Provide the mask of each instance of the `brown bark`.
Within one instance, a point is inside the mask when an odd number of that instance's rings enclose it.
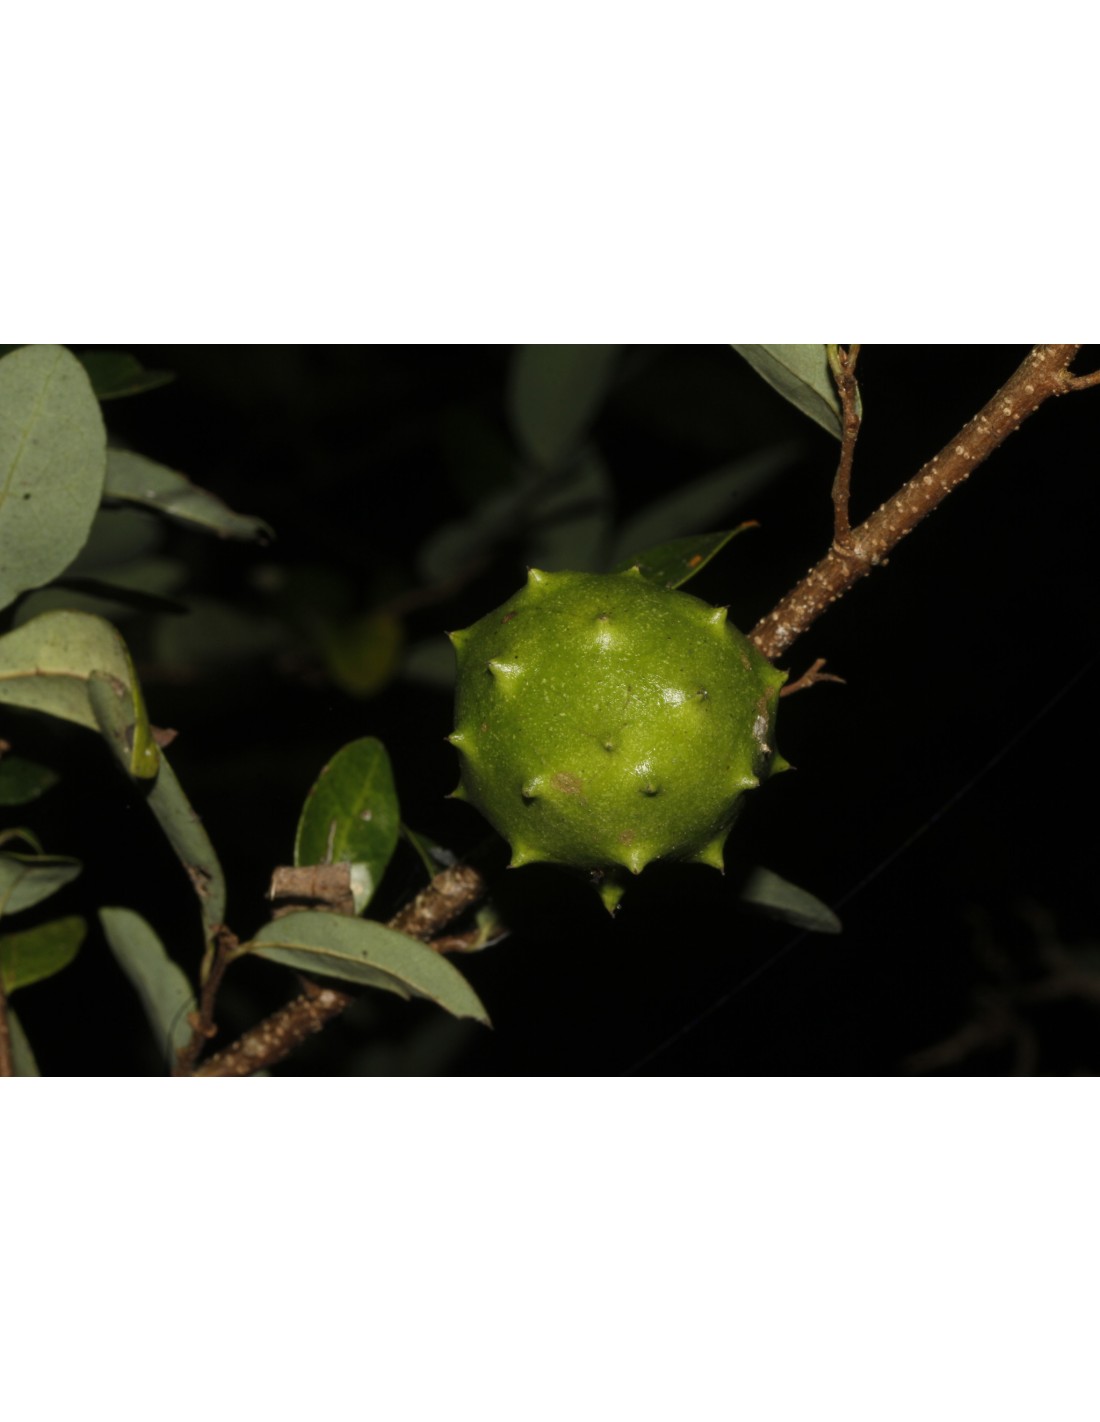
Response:
[[[1074,377],[1067,368],[1080,347],[1076,345],[1041,345],[1034,347],[1017,371],[965,427],[889,500],[851,533],[846,548],[834,542],[827,555],[754,627],[749,637],[766,657],[773,660],[780,656],[837,600],[884,559],[931,511],[1048,399],[1092,382],[1089,377]]]

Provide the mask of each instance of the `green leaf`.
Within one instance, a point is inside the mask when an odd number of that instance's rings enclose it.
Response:
[[[396,932],[376,922],[322,912],[298,912],[268,923],[243,950],[310,975],[319,975],[389,991],[405,998],[412,996],[428,999],[457,1017],[469,1017],[489,1026],[489,1017],[470,985],[446,959],[413,938]]]
[[[157,775],[148,793],[148,804],[181,862],[191,881],[199,900],[204,928],[208,939],[225,920],[226,890],[224,875],[213,846],[198,816],[187,799],[165,756],[162,751]]]
[[[762,866],[756,866],[750,873],[741,890],[740,897],[741,901],[769,916],[812,932],[835,934],[842,932],[842,922],[829,907],[808,891],[798,887]]]
[[[530,564],[549,571],[594,571],[600,566],[611,524],[612,482],[603,461],[593,451],[586,451],[560,476],[544,482],[533,502],[530,518],[532,533],[527,555]]]
[[[611,482],[601,459],[589,451],[566,468],[529,474],[518,488],[509,489],[485,501],[466,518],[444,524],[427,538],[417,554],[418,574],[428,582],[467,577],[491,559],[500,543],[532,533],[531,561],[549,570],[595,568],[600,560],[610,520]]]
[[[166,529],[164,522],[152,514],[136,507],[101,507],[94,520],[88,540],[77,559],[67,571],[71,574],[97,576],[116,575],[120,565],[129,565],[136,561],[156,554],[165,541]]]
[[[512,423],[522,448],[535,463],[550,469],[562,467],[577,450],[610,385],[622,347],[611,345],[517,345],[510,374],[509,407]]]
[[[456,402],[441,410],[439,422],[439,438],[440,452],[452,485],[469,508],[474,508],[487,499],[514,485],[518,475],[518,464],[512,443],[497,421],[474,405]]]
[[[622,560],[615,568],[615,572],[624,572],[636,566],[645,578],[658,586],[672,590],[681,587],[699,572],[738,534],[759,526],[755,521],[747,521],[734,529],[718,533],[695,535],[673,541]]]
[[[157,1043],[170,1069],[175,1066],[178,1052],[191,1040],[192,1030],[188,1018],[197,1011],[197,1004],[190,983],[181,969],[167,954],[159,937],[147,921],[134,911],[121,907],[104,907],[99,912],[100,923],[111,951],[139,997]]]
[[[489,947],[494,946],[509,936],[511,931],[493,901],[490,899],[483,902],[476,911],[474,916],[477,932],[461,949],[455,949],[465,954],[479,952]]]
[[[428,536],[418,551],[416,560],[419,577],[428,582],[440,582],[465,577],[488,561],[499,543],[522,532],[526,527],[535,485],[529,480],[524,487],[506,490],[484,501],[466,518],[444,523]]]
[[[60,919],[0,937],[0,976],[6,994],[54,976],[73,961],[86,935],[86,924],[83,918],[75,916]]]
[[[81,612],[57,611],[43,614],[0,639],[0,703],[33,710],[103,732],[121,755],[130,774],[145,779],[156,773],[158,758],[139,686],[125,642],[112,625],[104,620]],[[90,691],[94,678],[110,683],[120,704],[106,731],[102,718],[105,704],[100,695],[93,706]],[[124,748],[119,741],[119,735],[129,738]]]
[[[147,779],[154,775],[159,761],[159,753],[140,699],[135,706],[134,694],[136,680],[127,685],[114,676],[93,672],[88,681],[88,697],[100,731],[115,754],[123,769],[141,779]]]
[[[456,667],[454,647],[444,636],[433,636],[414,644],[406,649],[402,660],[399,675],[406,680],[442,691],[453,692],[456,676]]]
[[[639,551],[727,522],[729,514],[743,506],[794,464],[802,449],[797,443],[784,443],[749,455],[677,489],[670,494],[648,505],[622,524],[615,541],[612,562],[618,564]]]
[[[7,1010],[7,1018],[15,1073],[16,1077],[38,1077],[40,1073],[30,1043],[18,1018],[9,1003]]]
[[[401,832],[417,855],[426,871],[429,881],[447,865],[455,863],[455,857],[451,852],[444,849],[427,836],[423,835],[402,823]]]
[[[244,672],[255,662],[269,659],[287,644],[290,634],[285,623],[268,614],[257,612],[229,601],[203,596],[188,596],[188,616],[160,620],[153,630],[151,658],[158,667],[168,668],[177,680],[196,679],[211,671]]]
[[[389,757],[381,741],[367,737],[344,746],[324,768],[306,799],[296,832],[295,866],[344,863],[352,864],[352,886],[357,912],[361,913],[369,902],[396,848],[400,824],[399,808]]]
[[[63,574],[47,589],[31,595],[32,599],[43,600],[39,604],[39,611],[51,610],[43,601],[55,592],[57,600],[51,606],[56,609],[88,611],[98,616],[105,605],[113,605],[115,617],[124,611],[142,612],[175,616],[186,615],[189,610],[186,604],[138,586],[130,586],[122,578],[113,583],[94,578]],[[160,570],[171,560],[147,560]],[[134,569],[136,575],[144,576],[148,568]]]
[[[188,576],[187,565],[180,560],[156,556],[136,559],[110,570],[109,581],[96,577],[74,576],[75,564],[47,587],[25,595],[19,602],[14,620],[15,626],[21,626],[48,611],[81,611],[117,623],[140,613],[163,614],[178,618],[190,612],[191,607],[170,596],[186,583]]]
[[[27,758],[14,754],[6,754],[0,762],[0,806],[18,806],[34,801],[57,783],[60,777],[53,769]]]
[[[259,518],[237,514],[218,498],[195,485],[184,475],[131,451],[110,448],[108,452],[104,498],[145,508],[186,526],[223,537],[266,543],[274,535],[269,525]]]
[[[78,358],[86,371],[96,396],[101,400],[131,396],[164,386],[175,379],[173,372],[145,370],[131,354],[95,351],[82,353]]]
[[[81,873],[82,865],[78,860],[65,856],[39,855],[25,855],[0,853],[0,915],[19,913],[43,901],[74,880]]]
[[[840,402],[829,366],[826,345],[733,345],[733,349],[743,356],[758,374],[790,402],[836,438],[840,439],[842,434],[842,414]]]
[[[0,546],[5,551],[0,563],[0,609],[10,604],[19,594],[49,581],[70,565],[86,541],[102,494],[106,465],[106,435],[98,403],[80,363],[62,346],[27,345],[0,359]]]
[[[384,612],[365,612],[353,616],[331,621],[319,620],[314,632],[328,674],[340,689],[355,697],[365,698],[375,695],[389,683],[397,672],[404,638],[404,625],[400,619]]]

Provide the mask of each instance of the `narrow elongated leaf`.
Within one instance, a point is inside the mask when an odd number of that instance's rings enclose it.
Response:
[[[106,465],[106,435],[98,403],[81,364],[62,346],[30,345],[0,358],[0,546],[5,551],[0,563],[0,609],[11,603],[19,594],[50,581],[72,562],[87,539],[102,494]]]
[[[404,625],[400,619],[383,612],[366,612],[332,621],[320,620],[313,635],[323,657],[326,670],[336,685],[353,696],[364,698],[375,695],[392,680],[397,671],[404,638]]]
[[[443,636],[434,636],[413,644],[407,649],[402,660],[400,674],[404,679],[436,690],[449,692],[453,690],[456,677],[456,665],[453,645]]]
[[[93,706],[89,690],[93,677],[109,682],[123,706],[133,732],[125,759],[129,773],[144,779],[156,773],[158,758],[139,686],[125,642],[109,622],[85,613],[60,611],[45,613],[0,639],[0,703],[31,709],[103,732],[101,703],[99,711]]]
[[[166,538],[165,522],[152,513],[136,506],[109,507],[101,506],[93,522],[88,541],[67,572],[78,576],[114,577],[121,567],[128,566],[139,560],[155,556]]]
[[[204,928],[208,937],[225,921],[226,889],[224,874],[213,846],[198,816],[187,799],[165,756],[162,751],[157,774],[148,793],[148,804],[188,874],[199,900]]]
[[[733,345],[733,349],[743,356],[758,374],[792,404],[838,439],[842,436],[842,416],[840,402],[830,370],[826,345]]]
[[[327,764],[309,793],[298,824],[295,847],[296,866],[347,863],[353,866],[352,885],[357,913],[363,911],[383,875],[396,846],[400,827],[400,813],[390,760],[383,744],[371,736],[348,744]]]
[[[474,405],[457,401],[441,410],[438,427],[440,452],[451,483],[469,508],[474,508],[488,498],[512,486],[518,476],[518,463],[512,442],[489,414]]]
[[[198,1010],[195,997],[185,973],[168,955],[159,937],[147,921],[134,911],[121,907],[107,907],[99,910],[99,919],[111,951],[139,997],[159,1048],[170,1070],[176,1064],[177,1054],[190,1040],[193,1031],[187,1018]]]
[[[153,630],[151,655],[154,662],[184,680],[222,671],[246,675],[251,664],[268,659],[286,646],[290,635],[286,624],[273,616],[238,605],[230,601],[201,596],[188,596],[188,616],[160,620]]]
[[[675,490],[670,494],[648,505],[622,524],[615,541],[612,562],[617,564],[641,550],[727,522],[730,514],[746,504],[794,464],[801,447],[794,443],[787,443],[756,452]]]
[[[510,376],[509,405],[512,423],[522,448],[535,463],[550,469],[561,467],[576,452],[609,387],[622,347],[609,345],[524,345],[516,347]]]
[[[104,498],[144,508],[184,525],[227,538],[266,542],[274,535],[272,529],[261,519],[236,513],[218,498],[195,485],[184,475],[141,455],[126,450],[112,449],[108,451]]]
[[[86,924],[83,918],[74,915],[0,937],[0,974],[6,994],[52,977],[73,961],[86,935]]]
[[[51,768],[16,754],[6,754],[0,762],[0,806],[15,806],[33,802],[59,781],[59,775]]]
[[[427,538],[417,554],[417,568],[424,580],[441,581],[464,576],[490,560],[503,541],[531,535],[530,560],[549,570],[595,568],[599,563],[610,522],[612,485],[605,466],[594,452],[586,452],[574,463],[559,470],[545,469],[483,502],[468,517],[445,524]]]
[[[522,532],[527,523],[534,485],[530,482],[519,488],[505,490],[483,501],[468,517],[443,524],[427,537],[417,553],[417,571],[425,581],[442,581],[467,575],[470,570],[489,560],[496,546],[505,539]]]
[[[40,1073],[31,1045],[17,1016],[9,1003],[7,1010],[8,1025],[11,1042],[15,1074],[19,1077],[38,1077]]]
[[[85,610],[97,616],[105,605],[114,605],[117,614],[125,610],[178,616],[187,614],[189,610],[186,604],[138,586],[128,586],[126,581],[109,582],[94,578],[74,576],[67,573],[56,579],[49,589],[32,594],[31,598],[44,600],[54,591],[58,600],[53,606],[70,610]],[[170,560],[161,560],[165,565]],[[40,610],[49,610],[45,605]]]
[[[594,451],[585,451],[563,475],[545,482],[532,504],[531,533],[528,555],[531,565],[550,571],[594,571],[600,566],[610,528],[612,505],[612,483],[605,464]]]
[[[445,867],[452,865],[456,862],[456,857],[452,852],[437,844],[430,838],[414,830],[407,825],[401,824],[401,832],[420,860],[430,880]]]
[[[834,934],[842,932],[842,922],[829,907],[808,891],[800,888],[762,866],[753,869],[742,887],[740,897],[742,901],[768,915],[808,931]]]
[[[133,355],[113,352],[84,352],[78,358],[86,371],[96,396],[101,400],[106,400],[139,394],[171,383],[176,378],[172,372],[144,369]]]
[[[658,586],[671,590],[681,587],[699,572],[738,534],[759,526],[753,521],[748,521],[735,529],[717,533],[697,535],[675,540],[621,561],[615,568],[615,572],[622,572],[637,566],[644,578]]]
[[[47,899],[77,877],[83,869],[80,861],[66,856],[30,855],[0,853],[0,915],[19,913]]]
[[[489,1017],[470,985],[446,959],[418,941],[375,922],[321,912],[301,912],[285,916],[265,926],[243,950],[310,975],[319,975],[389,991],[406,998],[413,996],[429,999],[456,1017],[469,1017],[489,1026]]]

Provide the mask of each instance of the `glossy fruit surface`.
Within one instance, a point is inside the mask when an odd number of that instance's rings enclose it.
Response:
[[[613,574],[545,573],[532,569],[526,586],[495,611],[452,637],[457,653],[456,729],[449,739],[461,753],[461,779],[456,795],[472,803],[512,845],[512,867],[539,861],[590,871],[609,909],[617,905],[626,875],[661,857],[723,866],[722,849],[745,792],[785,765],[774,750],[775,708],[785,674],[775,669],[726,619],[726,612],[688,594],[655,586],[635,571]]]

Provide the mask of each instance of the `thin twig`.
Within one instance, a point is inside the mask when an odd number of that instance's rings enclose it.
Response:
[[[1092,388],[1100,384],[1100,370],[1084,375],[1071,375],[1067,386],[1068,390],[1077,391]]]
[[[217,995],[226,970],[239,943],[238,939],[224,924],[215,929],[212,939],[213,950],[209,970],[204,976],[200,993],[199,1011],[191,1016],[192,1038],[179,1052],[173,1075],[190,1075],[203,1049],[217,1031],[214,1016]]]
[[[861,420],[855,372],[860,345],[829,347],[830,365],[841,403],[842,413],[841,453],[832,491],[834,510],[834,546],[843,551],[851,551],[851,532],[849,514],[851,471]]]
[[[749,634],[761,652],[772,661],[783,653],[833,604],[873,568],[884,562],[888,553],[1015,430],[1048,399],[1085,386],[1074,382],[1093,383],[1090,377],[1074,377],[1068,368],[1080,345],[1041,345],[1034,347],[1017,371],[951,442],[869,518],[852,531],[848,549],[833,547]]]
[[[820,670],[826,665],[826,659],[818,658],[804,674],[793,682],[789,682],[782,687],[779,694],[781,698],[799,692],[823,681],[845,684],[845,678]]]
[[[276,1064],[341,1013],[355,1000],[354,996],[332,987],[308,983],[296,998],[244,1034],[241,1038],[193,1070],[195,1076],[246,1076]],[[480,873],[468,865],[456,865],[437,874],[430,884],[390,920],[388,927],[429,943],[485,894],[486,884]]]

